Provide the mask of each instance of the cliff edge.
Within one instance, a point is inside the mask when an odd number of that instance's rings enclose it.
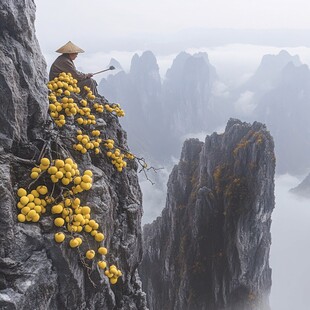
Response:
[[[187,140],[184,144],[179,164],[175,166],[169,178],[166,205],[161,215],[153,223],[145,225],[143,233],[143,245],[144,251],[142,263],[139,270],[150,309],[215,310],[258,310],[269,309],[268,297],[271,285],[271,270],[269,266],[269,252],[271,241],[270,228],[272,211],[274,207],[274,175],[275,167],[274,146],[272,138],[264,125],[256,122],[251,125],[231,118],[223,134],[214,134],[206,137],[205,144],[195,139]]]
[[[142,211],[141,194],[136,173],[137,164],[132,160],[122,172],[117,171],[105,152],[82,154],[72,148],[78,127],[70,113],[63,114],[67,121],[66,126],[58,127],[48,114],[49,105],[48,98],[46,65],[34,33],[35,5],[33,0],[2,0],[0,6],[0,187],[0,309],[45,309],[89,309],[145,309],[145,295],[142,291],[137,269],[142,256],[141,237],[141,221]],[[53,223],[55,217],[48,198],[29,196],[19,199],[17,192],[18,188],[24,188],[29,192],[39,184],[35,173],[30,176],[33,166],[40,171],[39,178],[50,182],[48,170],[38,165],[43,156],[55,164],[55,160],[69,158],[83,171],[87,170],[92,172],[92,189],[79,194],[81,205],[85,206],[80,226],[77,220],[78,211],[72,216],[73,207],[66,210],[72,214],[67,218],[62,214],[71,230],[67,231],[65,226],[55,227]],[[105,236],[103,244],[108,250],[105,258],[110,265],[115,264],[121,271],[118,281],[114,285],[93,260],[84,257],[87,248],[97,248],[102,232]],[[127,150],[126,134],[119,125],[118,118],[112,113],[103,113],[100,125],[96,125],[105,139],[113,139],[118,146]],[[62,207],[64,196],[69,200],[75,196],[72,191],[63,191],[71,180],[57,180],[58,184],[46,186],[50,196],[57,194],[55,201]],[[90,230],[99,227],[92,236],[100,232],[97,239],[86,236],[82,231],[79,248],[70,248],[69,240],[78,236],[76,229],[84,228],[90,207],[93,221]],[[67,234],[64,243],[55,243],[54,236],[60,230]],[[31,193],[39,196],[38,188]],[[77,173],[76,169],[65,176]],[[36,211],[42,216],[38,222],[38,216]],[[35,201],[30,207],[29,201]],[[64,206],[69,207],[70,201]]]

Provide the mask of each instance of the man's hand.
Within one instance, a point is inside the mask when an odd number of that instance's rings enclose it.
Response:
[[[89,78],[93,77],[93,73],[90,73],[86,74],[86,77]]]

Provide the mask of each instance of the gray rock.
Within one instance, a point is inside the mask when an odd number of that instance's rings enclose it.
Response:
[[[123,173],[117,172],[105,154],[83,156],[73,150],[72,146],[77,127],[72,120],[61,129],[53,125],[48,113],[46,66],[36,38],[34,29],[35,5],[33,0],[5,0],[0,2],[0,106],[0,204],[1,208],[0,227],[0,308],[24,310],[85,309],[146,309],[146,300],[137,271],[142,256],[141,233],[141,218],[142,214],[141,193],[137,177],[137,163],[131,162]],[[92,216],[99,224],[106,237],[104,243],[109,252],[106,258],[109,264],[116,264],[123,274],[116,285],[112,286],[94,262],[89,264],[89,268],[85,268],[82,258],[89,247],[95,248],[99,246],[92,238],[86,242],[87,236],[83,235],[84,243],[77,249],[71,249],[68,245],[68,240],[62,244],[55,244],[54,235],[58,230],[53,224],[53,217],[48,213],[37,223],[18,223],[17,218],[18,210],[16,206],[18,199],[16,192],[19,187],[27,187],[32,181],[29,176],[31,168],[38,163],[40,154],[54,159],[72,157],[82,171],[89,169],[93,171],[93,186],[91,190],[80,195],[82,204],[91,206]],[[117,118],[107,114],[102,117],[102,124],[106,125],[105,138],[113,138],[120,147],[127,149],[126,134],[121,127]],[[32,185],[38,186],[38,181]]]
[[[184,144],[179,164],[175,166],[169,178],[166,206],[161,215],[151,224],[145,225],[143,233],[143,245],[144,251],[143,260],[139,270],[150,309],[215,310],[269,310],[268,298],[271,285],[271,272],[269,261],[271,213],[274,207],[274,179],[275,161],[273,140],[263,124],[256,123],[252,125],[231,119],[228,123],[224,134],[219,135],[215,133],[206,137],[205,143],[193,139],[187,140]]]

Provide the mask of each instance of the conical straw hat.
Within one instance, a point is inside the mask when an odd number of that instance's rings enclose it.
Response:
[[[56,52],[61,53],[82,53],[85,51],[83,50],[74,44],[70,41],[69,42],[65,44],[65,45],[61,47],[57,50],[56,51]]]

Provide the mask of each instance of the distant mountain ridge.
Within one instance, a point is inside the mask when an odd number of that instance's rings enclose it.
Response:
[[[228,89],[225,96],[218,95],[214,88],[220,80],[215,68],[210,62],[206,53],[199,53],[191,55],[183,51],[177,55],[167,72],[165,78],[161,82],[157,61],[153,53],[149,51],[133,57],[130,72],[126,73],[122,71],[101,81],[99,88],[110,100],[121,102],[129,116],[124,125],[131,137],[130,143],[136,151],[147,155],[160,161],[168,161],[171,156],[175,157],[179,154],[183,137],[202,132],[211,132],[224,125],[230,117],[237,117],[249,122],[258,121],[265,123],[274,137],[276,146],[277,162],[277,172],[282,173],[288,172],[300,174],[310,167],[310,146],[308,121],[310,117],[310,73],[309,68],[301,63],[298,55],[291,56],[287,51],[283,50],[276,55],[265,55],[254,74],[242,85],[234,89]]]

